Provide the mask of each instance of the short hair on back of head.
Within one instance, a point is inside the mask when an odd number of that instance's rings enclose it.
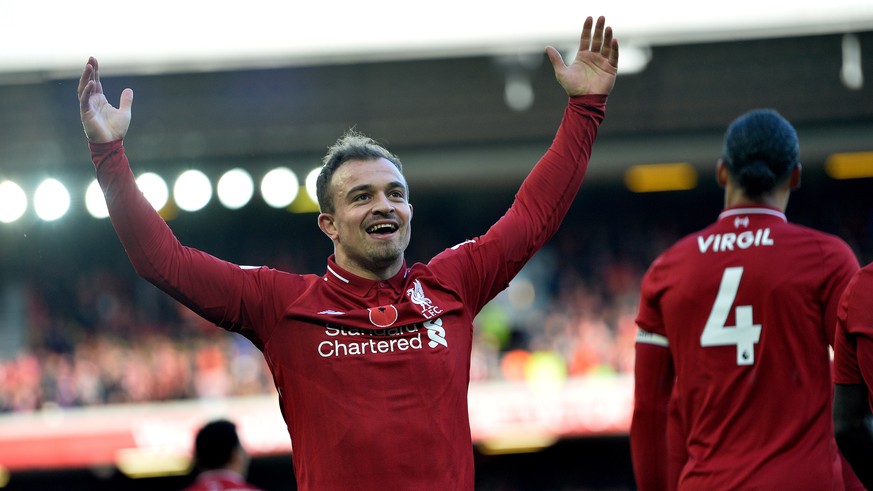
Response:
[[[743,114],[732,122],[725,133],[722,159],[734,179],[750,199],[758,199],[770,192],[778,185],[783,183],[789,178],[791,170],[799,163],[799,143],[796,130],[786,119],[773,109],[756,109]]]
[[[335,209],[332,196],[330,192],[330,183],[335,172],[343,164],[352,160],[374,160],[383,158],[393,163],[402,175],[403,171],[401,162],[399,158],[373,139],[352,128],[348,130],[329,148],[323,159],[323,165],[316,181],[316,192],[318,204],[321,211],[327,213],[333,213]]]
[[[240,446],[240,441],[237,433],[235,424],[227,420],[222,419],[209,422],[199,429],[195,438],[195,462],[198,467],[204,470],[220,469],[229,463],[235,450]]]

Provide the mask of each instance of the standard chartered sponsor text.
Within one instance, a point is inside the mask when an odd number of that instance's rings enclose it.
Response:
[[[335,339],[324,340],[318,344],[318,354],[323,357],[339,357],[372,354],[383,354],[414,349],[422,349],[421,324],[410,325],[386,329],[371,330],[367,329],[347,328],[328,325],[325,330],[326,335]],[[356,340],[354,336],[367,336],[366,339]],[[342,335],[344,339],[337,339]],[[379,339],[383,337],[387,339]]]

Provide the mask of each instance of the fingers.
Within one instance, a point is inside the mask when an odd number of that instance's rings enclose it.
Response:
[[[119,106],[119,110],[129,113],[131,110],[133,99],[133,92],[131,88],[127,88],[122,91],[120,99]]]
[[[600,53],[603,45],[603,35],[605,20],[604,16],[600,16],[597,20],[594,30],[593,37],[591,43],[591,51],[596,53]]]
[[[606,36],[604,40],[604,47],[602,51],[603,56],[607,57],[611,65],[617,68],[618,67],[619,51],[619,45],[617,40],[613,38],[612,28],[606,27]]]
[[[87,104],[89,97],[96,92],[102,92],[102,88],[99,83],[97,60],[93,57],[89,57],[77,87],[77,94],[79,98],[81,107],[84,108]]]
[[[103,92],[102,88],[102,84],[100,80],[98,62],[93,56],[89,58],[89,64],[93,64],[93,77],[95,84],[95,88],[96,92],[101,93]]]
[[[608,57],[612,44],[613,36],[611,27],[605,27],[605,16],[599,16],[595,24],[593,18],[589,16],[585,21],[583,27],[580,44],[579,52],[590,51],[596,53],[600,53]]]
[[[593,18],[590,16],[585,19],[582,31],[579,50],[580,52],[589,50],[591,42],[591,30],[593,22]]]
[[[80,99],[81,99],[83,92],[88,88],[89,82],[93,79],[94,65],[92,62],[93,58],[89,58],[88,62],[85,66],[82,74],[79,81],[77,89],[77,93]]]
[[[566,66],[562,57],[559,51],[555,48],[551,46],[546,46],[546,53],[554,69],[557,70]]]

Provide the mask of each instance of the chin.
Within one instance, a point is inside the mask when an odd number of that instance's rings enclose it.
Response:
[[[392,264],[403,257],[403,249],[393,249],[389,250],[374,251],[370,256],[370,260],[375,264],[388,266]]]

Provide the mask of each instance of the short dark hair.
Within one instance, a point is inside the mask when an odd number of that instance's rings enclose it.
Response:
[[[329,147],[327,153],[323,158],[323,165],[316,181],[316,193],[319,207],[322,212],[333,213],[335,209],[332,197],[329,189],[332,178],[337,169],[343,164],[351,160],[374,160],[383,158],[393,163],[402,175],[403,171],[400,159],[374,140],[352,128],[345,132],[333,145]]]
[[[725,133],[722,160],[727,167],[731,175],[750,199],[758,199],[770,192],[779,184],[783,183],[789,178],[791,170],[799,164],[799,144],[797,134],[794,128],[786,119],[773,109],[756,109],[743,114],[732,122]]]
[[[195,463],[200,469],[207,470],[219,469],[227,465],[230,461],[234,451],[240,446],[240,441],[237,433],[235,424],[227,420],[219,419],[207,423],[198,430],[195,440]]]

